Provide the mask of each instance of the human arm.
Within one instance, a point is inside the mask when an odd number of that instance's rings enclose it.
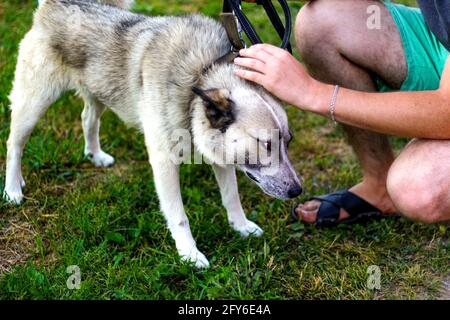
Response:
[[[386,134],[407,137],[435,139],[450,139],[450,63],[447,63],[443,73],[439,90],[430,91],[379,93],[370,93],[340,88],[335,109],[335,118],[339,122],[361,128]],[[322,83],[313,79],[307,72],[303,65],[287,52],[274,46],[264,44],[254,46],[241,52],[242,58],[235,59],[237,64],[251,70],[237,70],[236,74],[245,79],[256,82],[281,99],[303,110],[313,112],[328,117],[334,86]]]

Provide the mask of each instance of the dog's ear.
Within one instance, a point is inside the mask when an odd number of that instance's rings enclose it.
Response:
[[[191,90],[196,94],[202,99],[205,106],[205,110],[206,116],[210,122],[213,128],[218,129],[222,132],[225,132],[230,125],[235,121],[234,108],[233,103],[230,98],[230,91],[223,89],[213,89],[203,90],[199,88],[195,87]]]

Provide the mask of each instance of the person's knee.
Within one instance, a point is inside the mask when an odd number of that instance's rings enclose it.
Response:
[[[387,185],[388,192],[395,206],[402,214],[410,219],[430,224],[445,221],[445,208],[442,206],[445,199],[445,192],[430,182],[425,181],[417,174],[411,175],[410,172],[391,171],[388,176]]]
[[[315,49],[320,47],[321,44],[328,39],[333,31],[333,27],[330,22],[331,19],[336,19],[336,14],[338,14],[334,6],[330,1],[324,0],[316,0],[303,6],[297,16],[295,24],[295,30],[296,44],[302,58],[306,63],[309,59],[317,57],[317,53]]]

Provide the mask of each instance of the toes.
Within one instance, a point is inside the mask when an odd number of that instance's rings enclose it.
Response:
[[[295,209],[295,211],[300,220],[311,223],[316,221],[320,203],[318,206],[315,202],[317,201],[310,201],[310,202],[303,204],[299,204]]]
[[[247,220],[245,224],[241,226],[237,226],[234,224],[232,224],[234,230],[235,230],[240,233],[241,236],[244,237],[254,236],[259,237],[263,235],[264,231],[255,223],[251,221]]]
[[[309,223],[313,223],[317,221],[317,217],[320,206],[314,207],[311,205],[308,207],[304,205],[299,205],[295,210],[296,213],[300,220]],[[345,219],[349,217],[349,214],[343,209],[341,209],[340,212],[339,216],[339,220],[341,220]]]
[[[316,200],[312,200],[307,202],[303,204],[299,204],[295,211],[297,215],[300,219],[301,220],[308,223],[313,223],[316,221],[318,212],[321,204],[321,202]]]
[[[317,211],[319,208],[321,204],[321,202],[316,200],[311,200],[313,201],[309,201],[302,205],[303,212],[304,211]]]
[[[195,262],[195,267],[198,269],[206,269],[210,267],[210,264],[207,258],[203,254],[199,252],[199,255],[201,256],[196,257]]]
[[[87,155],[91,162],[97,167],[109,167],[113,165],[115,161],[113,157],[110,155],[102,151],[99,152],[95,154],[89,153]]]
[[[7,202],[14,205],[18,205],[22,204],[23,200],[23,195],[21,191],[9,191],[5,190],[3,196],[3,197],[5,200]]]
[[[297,208],[296,211],[297,214],[301,220],[302,221],[310,223],[314,223],[316,221],[317,217],[317,211],[310,211],[302,210],[301,208]]]
[[[200,252],[197,248],[193,248],[189,253],[180,253],[181,257],[181,260],[186,262],[193,263],[197,269],[204,269],[209,268],[210,265],[208,260],[205,255]]]
[[[96,165],[99,167],[109,167],[113,165],[115,160],[114,159],[112,156],[106,155],[106,156],[101,158],[97,163]]]

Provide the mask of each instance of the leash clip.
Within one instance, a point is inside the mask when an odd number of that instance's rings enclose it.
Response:
[[[251,23],[242,10],[242,4],[241,0],[224,0],[223,12],[219,14],[231,45],[231,48],[229,52],[220,57],[211,64],[203,69],[203,74],[206,74],[214,64],[231,63],[239,56],[239,50],[247,48],[247,44],[244,38],[244,32],[250,40],[252,44],[262,43],[262,41]],[[285,49],[292,53],[292,48],[290,42],[290,37],[292,29],[292,21],[291,12],[286,0],[279,0],[285,15],[285,27],[271,0],[257,0],[256,3],[263,6],[278,34],[282,40],[281,48]]]
[[[285,19],[285,23],[284,25],[274,5],[271,0],[256,0],[256,4],[263,6],[266,13],[282,41],[280,47],[287,50],[292,54],[292,47],[290,43],[290,38],[292,31],[292,17],[291,12],[286,0],[278,0],[283,10]],[[245,49],[246,45],[243,35],[245,33],[253,45],[255,44],[262,43],[262,41],[249,19],[244,13],[242,9],[242,0],[224,0],[223,13],[228,13],[233,15],[235,19],[233,23],[237,26],[233,30],[231,29],[233,36],[239,35]],[[226,27],[228,35],[230,36],[230,33]]]
[[[239,50],[246,48],[246,43],[243,37],[242,28],[237,18],[233,12],[224,12],[220,14],[222,22],[232,46],[231,51],[235,52],[239,52]]]

